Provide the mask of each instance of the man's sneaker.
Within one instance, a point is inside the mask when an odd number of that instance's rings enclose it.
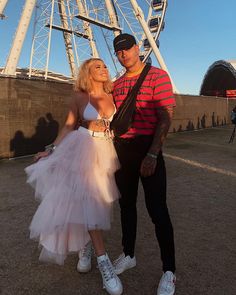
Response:
[[[170,271],[168,271],[163,274],[158,286],[157,295],[173,295],[175,291],[175,286],[176,278],[174,274]]]
[[[121,295],[123,291],[123,287],[121,282],[117,275],[115,274],[113,266],[107,254],[97,257],[98,267],[102,276],[103,282],[103,286],[110,295]]]
[[[123,252],[113,263],[115,271],[116,274],[118,275],[122,273],[126,270],[127,270],[136,266],[136,258],[134,257],[132,258],[128,255],[127,257]]]
[[[79,251],[79,260],[77,266],[77,268],[78,272],[85,273],[90,271],[91,269],[91,260],[93,251],[92,242],[90,241],[83,249]]]

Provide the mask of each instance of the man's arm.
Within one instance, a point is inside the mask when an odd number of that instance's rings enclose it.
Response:
[[[149,153],[156,155],[158,155],[158,154],[162,148],[163,144],[165,140],[170,127],[173,115],[173,107],[170,107],[166,108],[162,108],[157,110],[158,123],[156,129],[153,140],[152,144],[149,150]]]
[[[171,124],[171,122],[173,115],[173,107],[167,107],[163,108],[160,108],[157,110],[158,122],[153,139],[153,140],[152,144],[148,152],[141,165],[140,174],[145,177],[152,175],[155,171],[157,163],[157,156],[161,150]]]

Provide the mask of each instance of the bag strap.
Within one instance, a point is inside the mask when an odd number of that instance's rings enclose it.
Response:
[[[130,97],[135,98],[136,98],[136,97],[141,86],[151,67],[151,65],[149,64],[145,64],[145,65],[138,79],[130,92],[127,96],[126,98]]]
[[[138,79],[134,85],[131,90],[127,95],[125,99],[123,101],[119,109],[121,108],[123,104],[125,104],[126,101],[131,100],[131,101],[135,99],[142,84],[147,74],[151,67],[151,65],[146,63]]]

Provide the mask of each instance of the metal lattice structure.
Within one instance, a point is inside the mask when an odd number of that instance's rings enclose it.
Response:
[[[22,14],[5,68],[2,73],[6,75],[15,75],[17,65],[24,39],[26,33],[34,11],[34,32],[30,59],[29,72],[29,77],[38,76],[48,79],[51,46],[54,30],[62,32],[68,62],[70,69],[72,80],[76,75],[76,71],[81,62],[91,57],[101,57],[109,67],[112,77],[118,76],[122,73],[122,69],[114,53],[112,44],[114,37],[122,32],[126,32],[134,35],[140,48],[141,58],[144,62],[148,62],[150,58],[151,52],[155,56],[161,68],[168,71],[164,61],[159,50],[159,36],[164,27],[164,21],[167,5],[167,0],[92,0],[26,0]],[[3,10],[7,3],[7,0],[0,0],[0,15],[3,15]]]

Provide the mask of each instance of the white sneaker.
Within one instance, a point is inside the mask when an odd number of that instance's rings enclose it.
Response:
[[[175,291],[175,287],[176,277],[171,271],[168,271],[163,274],[158,286],[157,295],[173,295]]]
[[[78,272],[85,273],[90,271],[91,269],[91,260],[93,251],[92,242],[90,241],[83,249],[79,251],[79,260],[77,266],[77,268]]]
[[[97,257],[98,267],[101,273],[103,281],[103,286],[110,295],[121,295],[123,291],[123,287],[121,282],[117,275],[115,274],[113,266],[107,254]]]
[[[132,258],[128,255],[127,257],[123,252],[113,263],[115,271],[116,274],[118,275],[122,273],[126,270],[127,270],[136,266],[136,258],[134,257]]]

